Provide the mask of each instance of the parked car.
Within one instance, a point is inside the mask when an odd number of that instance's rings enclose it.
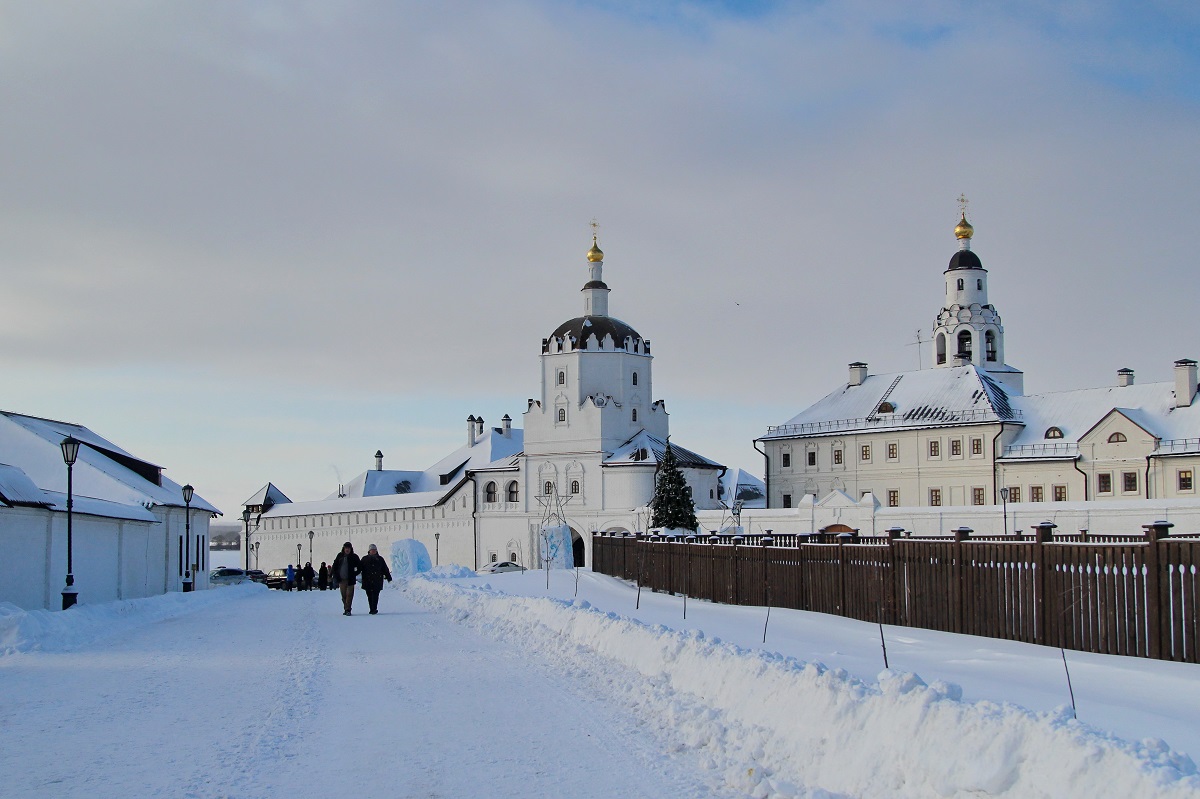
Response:
[[[265,579],[265,583],[269,588],[282,590],[286,582],[286,569],[274,569],[266,573]]]
[[[249,579],[255,582],[265,584],[267,579],[266,572],[256,569],[245,572]]]
[[[501,561],[503,562],[489,563],[477,571],[481,574],[490,574],[514,571],[525,571],[524,567],[517,563],[509,561]]]
[[[209,578],[210,585],[232,585],[250,581],[250,578],[245,571],[239,568],[227,567],[211,570]]]

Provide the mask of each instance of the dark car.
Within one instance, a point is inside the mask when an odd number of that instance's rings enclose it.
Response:
[[[267,581],[267,576],[265,572],[257,569],[246,571],[246,575],[251,580],[255,582],[265,584]]]
[[[269,588],[276,589],[281,589],[285,588],[287,569],[275,569],[266,573],[265,578],[265,583]]]

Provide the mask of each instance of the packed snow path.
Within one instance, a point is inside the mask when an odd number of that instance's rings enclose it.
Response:
[[[367,616],[365,597],[358,593],[355,616],[343,617],[337,593],[222,589],[226,597],[197,612],[166,619],[74,651],[21,653],[0,660],[0,772],[4,797],[260,797],[342,795],[371,797],[677,797],[724,795],[687,752],[665,755],[662,744],[625,711],[567,675],[525,658],[519,648],[492,640],[409,601],[400,591],[384,592],[379,616]]]

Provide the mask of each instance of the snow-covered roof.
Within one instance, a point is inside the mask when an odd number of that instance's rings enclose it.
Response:
[[[824,436],[841,432],[874,431],[898,428],[931,427],[1015,420],[1020,421],[1021,409],[1012,407],[1009,395],[1001,385],[973,365],[867,376],[860,385],[844,385],[781,425],[769,428],[763,439]]]
[[[9,506],[19,506],[50,507],[53,503],[33,482],[20,468],[7,464],[0,464],[0,502]]]
[[[272,483],[270,481],[243,503],[243,506],[268,508],[273,505],[290,503],[291,501],[285,494]]]
[[[610,456],[603,461],[604,466],[643,465],[648,464],[657,465],[665,455],[666,441],[650,434],[643,429],[617,448]],[[681,468],[724,469],[724,466],[692,451],[684,448],[672,442],[671,446],[677,461],[677,465]]]
[[[43,491],[66,493],[67,471],[63,461],[60,445],[64,438],[72,436],[81,442],[73,473],[73,493],[77,504],[89,498],[100,501],[97,510],[112,506],[150,507],[158,505],[183,507],[182,487],[162,474],[161,467],[138,458],[82,425],[0,411],[0,449],[9,465],[19,468],[36,487]],[[193,509],[218,514],[219,510],[207,502],[197,493],[190,504]]]
[[[721,498],[724,503],[731,506],[742,494],[743,508],[766,508],[766,502],[765,483],[762,479],[740,468],[731,468],[720,477],[721,491]]]

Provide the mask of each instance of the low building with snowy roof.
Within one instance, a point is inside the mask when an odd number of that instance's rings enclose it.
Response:
[[[71,474],[71,566],[80,604],[144,597],[182,589],[185,579],[194,579],[195,588],[208,588],[208,521],[220,512],[197,494],[191,497],[189,520],[181,486],[164,476],[162,467],[135,456],[81,425],[9,412],[0,412],[0,511],[0,600],[25,609],[59,609],[68,570],[68,472],[61,445],[68,436],[80,443]]]
[[[872,375],[864,362],[850,363],[848,381],[786,422],[771,427],[757,441],[765,455],[769,509],[796,509],[794,514],[776,514],[785,530],[806,532],[833,525],[882,529],[880,520],[906,521],[919,532],[944,532],[948,516],[989,533],[1031,524],[1040,516],[1097,532],[1139,532],[1141,523],[1183,514],[1197,530],[1195,476],[1200,464],[1200,403],[1196,403],[1197,363],[1190,359],[1176,360],[1171,381],[1136,386],[1132,370],[1121,369],[1113,386],[1026,396],[1022,372],[1004,363],[1003,326],[987,295],[987,272],[969,246],[974,231],[963,215],[955,232],[961,246],[945,271],[945,302],[935,321],[929,369]]]

